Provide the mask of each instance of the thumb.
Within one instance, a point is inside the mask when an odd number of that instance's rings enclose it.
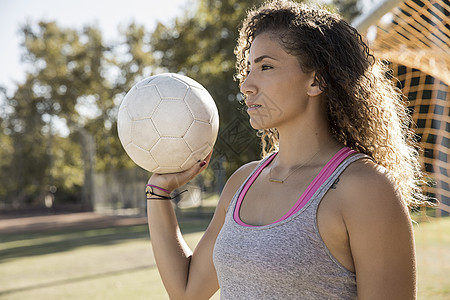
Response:
[[[182,184],[177,185],[180,186],[190,181],[205,169],[206,169],[211,158],[212,152],[212,150],[209,155],[203,160],[200,161],[196,163],[190,168],[184,172],[178,173],[178,176],[174,177],[176,181]]]

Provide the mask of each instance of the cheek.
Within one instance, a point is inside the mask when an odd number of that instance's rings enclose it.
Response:
[[[289,79],[288,87],[289,86],[288,92],[288,96],[292,103],[300,104],[305,102],[308,98],[308,80],[304,76],[300,76],[298,75],[296,76],[292,76],[290,81]]]
[[[308,97],[304,88],[297,82],[292,82],[289,84],[283,85],[283,89],[282,93],[280,92],[282,96],[279,103],[287,110],[298,109],[304,107],[305,104]]]
[[[279,76],[277,81],[273,80],[266,83],[258,96],[257,102],[263,105],[264,109],[261,109],[259,118],[267,120],[275,120],[281,118],[288,118],[293,115],[297,115],[306,109],[308,96],[306,93],[306,84],[305,79],[297,74],[299,73],[287,72],[281,79]]]

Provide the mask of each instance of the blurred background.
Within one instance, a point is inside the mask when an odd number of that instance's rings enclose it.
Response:
[[[209,168],[189,186],[189,191],[173,202],[188,242],[194,247],[212,214],[220,192],[228,177],[243,163],[260,158],[260,143],[243,110],[237,82],[233,80],[235,60],[233,52],[240,22],[249,8],[264,1],[219,0],[111,1],[0,0],[0,114],[0,299],[60,299],[103,298],[167,299],[153,261],[145,218],[144,186],[150,174],[136,166],[124,152],[117,135],[117,114],[120,103],[128,90],[140,79],[163,72],[175,72],[190,76],[207,88],[215,100],[220,113],[220,131]],[[320,3],[338,11],[364,35],[377,56],[391,65],[393,79],[408,98],[416,133],[423,148],[421,163],[428,176],[429,185],[422,188],[436,200],[437,206],[414,212],[420,276],[419,295],[422,299],[450,299],[450,280],[444,274],[450,273],[450,224],[448,216],[450,211],[449,167],[450,129],[449,93],[450,77],[450,3],[446,0],[333,0]]]

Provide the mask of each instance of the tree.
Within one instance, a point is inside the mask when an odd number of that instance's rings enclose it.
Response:
[[[111,45],[105,45],[101,33],[97,28],[88,26],[79,31],[73,29],[61,28],[54,22],[40,22],[35,26],[27,24],[22,28],[24,54],[23,59],[30,67],[25,82],[18,85],[17,90],[12,97],[6,96],[6,92],[2,93],[5,102],[11,111],[3,114],[3,131],[7,134],[2,139],[5,143],[0,155],[10,158],[8,166],[0,166],[11,171],[1,176],[2,190],[8,190],[6,197],[10,203],[24,204],[42,200],[55,187],[70,194],[81,194],[81,201],[86,209],[91,209],[93,171],[98,170],[103,171],[111,167],[118,168],[131,165],[117,139],[116,124],[117,106],[124,94],[151,63],[151,55],[145,52],[145,29],[132,23],[123,34],[123,42]]]
[[[350,22],[356,17],[361,14],[361,8],[360,8],[358,0],[333,0],[332,3],[335,7],[337,7],[339,12],[346,20]]]

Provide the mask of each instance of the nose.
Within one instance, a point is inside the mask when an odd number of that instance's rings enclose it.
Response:
[[[250,74],[249,72],[243,83],[241,84],[240,89],[241,93],[245,95],[255,94],[257,91],[256,87],[253,81],[253,76],[251,76],[251,72]]]

